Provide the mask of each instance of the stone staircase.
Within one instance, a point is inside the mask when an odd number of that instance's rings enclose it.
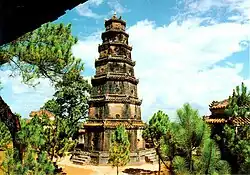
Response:
[[[70,160],[75,164],[81,165],[85,164],[89,164],[91,159],[90,155],[89,154],[89,153],[81,151],[82,150],[76,149],[73,153],[71,158]]]
[[[145,160],[148,164],[149,163],[153,164],[158,163],[158,157],[157,157],[155,149],[148,149],[145,155]]]

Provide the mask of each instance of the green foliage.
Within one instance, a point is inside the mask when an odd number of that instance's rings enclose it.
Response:
[[[44,115],[41,116],[34,116],[29,124],[31,129],[32,128],[37,128],[37,130],[34,130],[29,132],[25,132],[25,133],[29,133],[33,135],[33,139],[31,135],[33,143],[32,145],[41,151],[46,151],[51,161],[55,158],[57,160],[65,155],[68,151],[74,147],[75,143],[76,142],[71,140],[67,133],[71,132],[70,131],[70,127],[67,126],[67,121],[66,123],[63,119],[57,118],[54,119],[56,120],[50,120],[48,116]]]
[[[77,41],[77,39],[71,35],[71,25],[64,26],[63,24],[58,24],[48,23],[43,25],[39,28],[31,32],[27,33],[21,37],[14,41],[8,44],[4,45],[0,47],[0,66],[6,63],[10,65],[12,69],[14,74],[17,73],[21,75],[24,83],[32,84],[34,80],[41,77],[45,77],[51,79],[54,83],[66,73],[71,71],[72,67],[77,67],[83,70],[83,64],[77,59],[72,55],[71,48]]]
[[[192,107],[188,104],[184,104],[182,108],[178,109],[177,112],[178,122],[170,122],[166,114],[160,111],[153,116],[150,123],[143,136],[146,139],[149,131],[153,134],[152,140],[159,140],[153,144],[157,151],[158,146],[160,148],[157,152],[159,157],[165,165],[170,171],[171,174],[230,174],[230,167],[226,161],[221,160],[220,151],[215,143],[210,138],[210,130],[209,128],[199,115],[197,110],[192,109]],[[169,162],[168,165],[164,162]]]
[[[21,129],[17,134],[17,138],[23,146],[25,148],[29,147],[31,145],[38,150],[40,150],[41,151],[43,146],[44,146],[46,138],[46,136],[44,133],[44,127],[43,129],[44,124],[41,119],[37,117],[33,117],[32,119],[28,121],[29,120],[20,118]]]
[[[232,168],[232,173],[249,174],[250,172],[250,164],[249,160],[250,150],[250,129],[249,125],[242,125],[237,127],[231,124],[232,125],[226,125],[217,133],[214,138],[220,145],[221,150],[223,150],[223,155],[224,159],[228,161]],[[229,98],[229,104],[225,112],[226,116],[234,118],[240,117],[244,118],[249,117],[250,105],[250,94],[243,82],[241,86],[237,86],[233,91],[232,95]]]
[[[15,174],[21,175],[25,175],[29,174],[36,175],[50,175],[54,174],[55,167],[54,166],[52,162],[47,159],[47,154],[44,152],[37,153],[37,151],[36,150],[31,148],[32,147],[28,147],[25,152],[25,154],[24,158],[21,162],[13,158],[13,149],[8,149],[5,154],[5,159],[1,166],[3,167],[4,173],[4,174],[13,175],[17,175]]]
[[[8,144],[10,144],[12,140],[11,140],[12,138],[10,133],[7,127],[4,123],[0,121],[0,134],[1,132],[0,137],[0,148],[2,149],[6,149]]]
[[[56,85],[56,91],[54,95],[54,98],[46,102],[43,108],[51,112],[56,115],[58,119],[65,122],[65,128],[67,128],[68,132],[66,133],[69,137],[73,137],[76,134],[80,127],[80,122],[81,120],[87,118],[88,106],[87,102],[88,98],[88,91],[89,93],[91,87],[90,86],[86,79],[85,79],[80,75],[80,71],[78,68],[74,68],[71,72],[64,75],[62,81],[59,81]]]
[[[156,150],[158,156],[159,162],[159,173],[161,170],[161,165],[160,160],[163,159],[161,153],[164,149],[164,152],[168,152],[170,157],[171,148],[167,146],[168,143],[169,145],[171,141],[169,137],[169,127],[170,123],[169,120],[168,115],[161,111],[158,111],[158,112],[154,114],[152,118],[150,119],[149,124],[143,132],[143,135],[142,135],[144,139],[149,141],[152,142],[153,145]],[[165,142],[161,141],[164,139]]]
[[[118,173],[118,167],[121,167],[126,165],[130,160],[130,153],[129,148],[130,150],[130,144],[128,139],[128,135],[124,127],[122,126],[118,126],[116,130],[114,132],[111,139],[111,145],[109,153],[109,158],[108,163],[112,165],[112,167],[117,167],[117,175]]]
[[[198,111],[193,109],[189,104],[184,104],[183,108],[177,110],[177,115],[179,120],[178,124],[179,128],[177,127],[179,131],[172,137],[176,137],[176,141],[178,150],[177,154],[182,157],[187,169],[183,172],[188,172],[191,174],[220,174],[222,171],[224,175],[231,171],[227,163],[227,162],[221,160],[220,152],[216,145],[210,138],[210,132],[211,132],[209,128],[203,120],[199,116]],[[174,163],[175,171],[179,171]]]
[[[243,117],[247,117],[249,116],[250,106],[250,94],[247,90],[247,87],[242,82],[241,86],[242,87],[238,86],[233,90],[233,92],[232,96],[229,96],[229,104],[225,112],[229,117],[239,117],[237,116]]]
[[[236,134],[236,129],[234,126],[230,125],[226,125],[224,128],[224,135],[223,139],[225,140],[223,145],[224,149],[229,150],[229,153],[230,157],[234,157],[233,161],[231,162],[233,169],[234,167],[234,172],[244,174],[249,174],[250,172],[250,164],[249,160],[250,150],[250,126],[243,126],[239,128],[238,127],[238,131]]]
[[[33,158],[34,152],[38,155],[39,165],[44,169],[48,160],[44,157],[49,156],[51,160],[62,156],[74,146],[75,142],[70,139],[74,133],[78,130],[79,120],[86,115],[87,107],[86,98],[86,91],[90,88],[86,81],[80,75],[81,71],[83,71],[83,64],[80,59],[77,59],[72,55],[71,48],[77,41],[77,39],[71,35],[71,25],[64,26],[63,24],[57,24],[47,23],[38,29],[28,33],[10,43],[0,47],[0,67],[7,64],[12,71],[12,75],[21,75],[24,83],[31,85],[36,85],[35,82],[38,78],[48,78],[54,83],[56,83],[56,91],[55,98],[50,101],[45,105],[48,110],[56,114],[56,118],[55,121],[48,120],[47,116],[40,116],[35,117],[27,123],[27,120],[21,120],[22,129],[18,134],[18,139],[22,144],[26,155],[29,156],[22,160],[35,165],[30,167],[36,167]],[[36,170],[32,168],[27,169],[28,165],[19,164],[17,160],[11,159],[8,164],[17,165],[13,170],[14,174],[18,173],[25,174],[26,170],[35,174]],[[50,167],[48,170],[46,174],[50,174]],[[5,140],[1,135],[3,144]],[[0,124],[0,128],[2,131],[2,127]]]

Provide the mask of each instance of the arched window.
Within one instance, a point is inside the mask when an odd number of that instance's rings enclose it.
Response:
[[[98,114],[95,114],[95,118],[98,118]]]
[[[116,114],[116,118],[120,118],[120,115],[118,114]]]
[[[134,92],[132,89],[131,92],[132,96]]]

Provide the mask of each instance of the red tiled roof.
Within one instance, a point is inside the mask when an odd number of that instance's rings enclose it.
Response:
[[[213,101],[209,106],[210,109],[222,109],[227,107],[229,102],[228,99],[226,99],[222,101]]]
[[[235,125],[241,125],[250,124],[250,118],[246,117],[229,117],[228,119],[220,118],[210,118],[210,116],[206,116],[208,117],[204,117],[204,121],[208,123],[215,124],[222,124],[229,123]]]
[[[209,118],[204,120],[206,121],[204,122],[216,124],[217,122],[217,124],[222,123],[227,123],[227,120],[225,119],[219,118],[215,118],[211,119]]]
[[[239,117],[235,117],[232,121],[233,124],[239,125],[250,124],[250,118],[244,117],[246,118]]]

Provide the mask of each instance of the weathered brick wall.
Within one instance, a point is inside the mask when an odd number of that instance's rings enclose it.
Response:
[[[108,104],[109,108],[109,116],[107,117],[112,118],[116,118],[117,115],[121,116],[118,118],[122,118],[123,117],[124,105],[125,104],[119,103],[110,103]]]
[[[143,130],[137,130],[137,149],[144,149],[145,147],[145,142],[142,136],[142,134]]]

